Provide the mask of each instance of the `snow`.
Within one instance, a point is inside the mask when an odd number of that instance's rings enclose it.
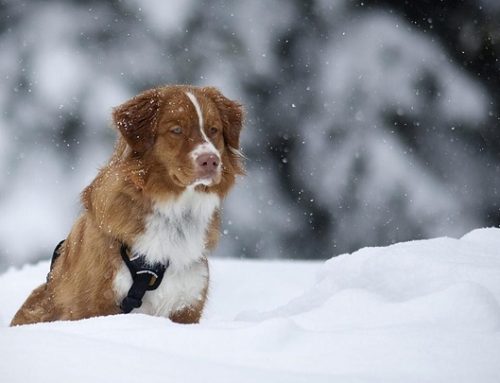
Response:
[[[177,325],[166,319],[135,314],[96,318],[73,322],[59,322],[10,328],[6,327],[15,311],[32,288],[44,280],[48,262],[11,269],[0,276],[0,367],[3,382],[115,381],[130,382],[140,379],[181,382],[333,382],[500,382],[500,229],[478,229],[459,239],[444,238],[400,243],[388,247],[368,248],[333,258],[325,263],[212,259],[210,302],[200,325]]]

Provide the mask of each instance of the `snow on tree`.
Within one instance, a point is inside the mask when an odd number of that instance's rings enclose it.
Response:
[[[54,245],[66,235],[78,211],[78,195],[110,154],[115,132],[109,128],[111,108],[141,90],[164,83],[188,83],[219,86],[229,97],[243,100],[247,113],[247,126],[242,137],[248,172],[224,206],[224,235],[219,255],[258,257],[323,258],[364,246],[439,235],[460,235],[475,227],[498,224],[499,153],[498,114],[499,45],[498,8],[493,1],[440,2],[439,6],[421,2],[366,1],[277,1],[227,2],[222,0],[165,2],[159,1],[7,1],[0,1],[0,74],[3,83],[0,89],[0,266],[49,256]]]

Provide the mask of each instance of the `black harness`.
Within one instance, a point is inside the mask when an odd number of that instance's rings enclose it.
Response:
[[[161,283],[165,272],[169,264],[156,263],[151,265],[146,260],[144,255],[132,253],[127,245],[122,244],[120,250],[121,256],[131,274],[133,282],[126,297],[121,302],[120,307],[123,313],[129,313],[135,308],[139,308],[142,304],[142,300],[146,292],[158,288]],[[47,276],[47,281],[51,280],[51,273],[55,262],[60,255],[60,250],[65,240],[62,240],[56,247],[53,253],[50,267],[50,271]]]
[[[147,263],[144,255],[132,253],[131,255],[129,248],[124,244],[122,244],[120,250],[121,255],[132,276],[133,282],[131,287],[128,292],[127,296],[122,300],[120,307],[123,313],[128,313],[134,309],[140,307],[142,304],[142,300],[147,290],[155,290],[160,284],[166,270],[169,265],[168,260],[166,265],[159,263],[152,264]]]

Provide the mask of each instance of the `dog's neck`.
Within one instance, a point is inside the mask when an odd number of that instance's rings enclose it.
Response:
[[[220,198],[214,193],[208,193],[197,191],[190,186],[182,194],[162,201],[155,201],[151,212],[145,219],[144,232],[139,235],[132,245],[133,252],[144,255],[149,263],[163,263],[170,262],[170,267],[173,271],[180,270],[201,259],[205,252],[206,238],[207,229],[220,202]]]

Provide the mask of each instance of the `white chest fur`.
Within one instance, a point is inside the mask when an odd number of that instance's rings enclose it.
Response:
[[[156,204],[152,212],[146,219],[145,229],[132,246],[132,252],[144,255],[149,262],[154,263],[159,262],[164,263],[169,262],[169,266],[159,287],[155,290],[147,292],[144,298],[142,307],[133,311],[156,315],[167,316],[172,312],[196,302],[206,286],[208,277],[208,268],[204,261],[206,232],[214,211],[218,208],[220,201],[217,195],[198,192],[190,188],[177,198]],[[119,303],[125,297],[132,283],[130,273],[124,263],[116,276],[114,283],[115,292]]]
[[[132,247],[134,253],[145,255],[147,260],[152,263],[169,261],[171,270],[179,271],[187,267],[200,258],[204,252],[206,231],[215,210],[219,205],[219,197],[214,193],[209,194],[196,191],[192,188],[188,188],[185,192],[175,199],[156,203],[152,213],[146,218],[145,231],[136,241]]]

